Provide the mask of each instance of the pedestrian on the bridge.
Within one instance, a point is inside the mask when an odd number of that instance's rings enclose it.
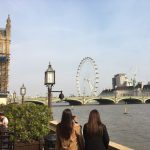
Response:
[[[100,116],[99,112],[95,109],[90,112],[88,122],[84,125],[83,132],[85,144],[85,150],[106,150],[108,149],[109,141],[109,137],[106,126],[101,122]]]
[[[81,126],[77,123],[75,123],[74,118],[72,115],[72,113],[70,109],[65,109],[62,114],[61,122],[57,125],[56,132],[57,137],[56,142],[56,146],[55,150],[84,150],[83,135],[82,137]]]

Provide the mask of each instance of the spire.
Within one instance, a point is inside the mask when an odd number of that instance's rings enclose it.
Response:
[[[10,16],[9,14],[7,19],[6,26],[6,35],[8,39],[10,39],[11,31],[11,23]]]
[[[8,25],[11,25],[10,15],[8,15],[6,27]]]

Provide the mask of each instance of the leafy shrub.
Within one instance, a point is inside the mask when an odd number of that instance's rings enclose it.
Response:
[[[49,123],[50,120],[52,120],[52,116],[51,111],[47,106],[42,105],[38,105],[30,103],[21,105],[17,104],[10,104],[5,106],[1,106],[1,110],[2,108],[5,113],[5,115],[9,120],[9,131],[13,132],[15,136],[14,135],[14,139],[15,141],[24,142],[30,142],[41,139],[42,138],[50,132]]]

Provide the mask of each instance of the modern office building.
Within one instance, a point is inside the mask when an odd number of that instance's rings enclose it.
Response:
[[[100,95],[103,96],[112,96],[114,95],[118,97],[127,96],[142,96],[143,93],[146,93],[148,96],[148,92],[150,95],[150,85],[145,85],[143,88],[142,82],[140,82],[136,83],[136,81],[135,77],[132,79],[130,81],[125,73],[119,73],[121,74],[116,74],[112,79],[112,89],[106,89],[102,91]]]
[[[126,74],[124,73],[119,73],[121,74],[116,74],[112,79],[112,88],[114,89],[118,87],[132,86],[133,86],[133,81],[132,81],[128,79]]]

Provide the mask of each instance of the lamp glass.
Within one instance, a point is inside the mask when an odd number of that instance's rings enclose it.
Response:
[[[25,95],[26,91],[23,87],[21,90],[22,95]]]
[[[54,72],[47,72],[47,83],[50,84],[54,84],[55,83],[54,78]]]
[[[45,73],[45,85],[51,85],[55,84],[55,70],[52,69],[51,65],[49,65],[48,68]]]
[[[13,98],[16,98],[16,92],[13,93]]]
[[[26,89],[24,85],[20,88],[20,93],[21,95],[25,95],[26,93]]]

